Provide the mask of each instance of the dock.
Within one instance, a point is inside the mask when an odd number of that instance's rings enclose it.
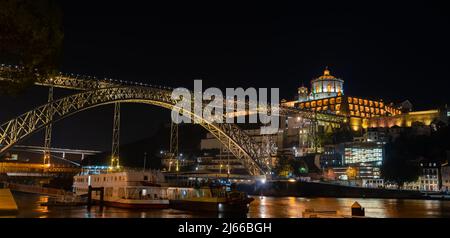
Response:
[[[0,189],[0,215],[11,214],[17,213],[18,211],[18,207],[10,190],[11,189]]]

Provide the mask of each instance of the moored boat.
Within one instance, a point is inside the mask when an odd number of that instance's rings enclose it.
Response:
[[[225,186],[212,186],[208,187],[195,188],[191,187],[169,187],[167,192],[170,202],[170,207],[175,209],[186,210],[210,212],[229,213],[247,213],[249,209],[249,205],[254,199],[247,196],[247,194],[233,189],[231,191]]]
[[[96,202],[102,202],[105,206],[110,206],[126,208],[158,208],[160,209],[169,207],[169,201],[167,195],[167,188],[161,185],[164,183],[164,177],[160,171],[136,171],[126,170],[124,171],[112,172],[92,174],[88,172],[84,172],[74,177],[74,183],[73,188],[76,195],[83,196],[89,195],[89,191],[91,191],[91,199]]]

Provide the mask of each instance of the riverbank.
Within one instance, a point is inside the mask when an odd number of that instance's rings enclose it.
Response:
[[[293,182],[289,181],[268,181],[264,183],[246,184],[238,184],[238,190],[243,191],[251,195],[263,196],[282,197],[290,196],[297,197],[324,197],[347,198],[385,198],[408,199],[435,199],[430,197],[425,197],[420,191],[397,190],[389,189],[367,188],[347,186],[334,184],[314,182],[307,182],[297,181]]]

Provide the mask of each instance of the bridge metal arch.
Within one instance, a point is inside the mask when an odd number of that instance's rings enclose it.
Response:
[[[156,90],[173,90],[173,88],[162,86],[139,83],[119,80],[107,79],[101,79],[93,77],[80,75],[66,74],[61,73],[53,78],[37,78],[39,79],[35,84],[40,86],[60,88],[75,90],[93,90],[116,87],[136,87],[136,86],[148,88],[152,88]],[[334,114],[322,112],[318,112],[283,106],[279,106],[279,116],[299,115],[302,117],[330,124],[332,127],[337,127],[345,121],[346,117]],[[0,67],[0,81],[14,82],[18,78],[20,78],[21,67],[2,64]],[[270,111],[270,105],[265,109]]]
[[[160,88],[140,87],[112,87],[86,91],[65,97],[40,106],[21,115],[5,123],[0,126],[0,154],[4,152],[10,148],[15,144],[43,128],[49,124],[60,120],[82,111],[92,108],[117,102],[124,103],[141,103],[154,105],[169,109],[175,108],[176,101],[171,98],[171,90],[165,90]],[[214,135],[233,155],[242,160],[244,165],[248,170],[251,175],[264,175],[271,171],[269,166],[264,162],[267,156],[259,145],[247,134],[234,124],[224,123],[214,123],[206,120],[190,111],[186,112],[196,119],[194,120],[199,124]]]

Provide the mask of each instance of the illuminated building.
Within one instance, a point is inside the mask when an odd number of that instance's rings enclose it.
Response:
[[[449,193],[450,187],[450,167],[447,162],[446,164],[442,165],[441,168],[441,179],[442,183],[441,190],[442,191],[446,193]]]
[[[384,143],[380,142],[351,142],[349,143],[345,143],[343,160],[345,166],[355,167],[357,171],[356,179],[375,179],[380,178],[381,173],[380,168],[382,164],[384,157]]]
[[[356,175],[355,173],[354,179],[376,179],[380,178],[380,168],[383,162],[385,156],[384,153],[384,142],[348,142],[335,145],[329,145],[325,146],[324,152],[320,157],[320,164],[322,168],[331,168],[336,171],[352,168],[355,169]]]
[[[421,173],[417,181],[404,184],[404,188],[407,189],[413,190],[428,191],[439,191],[441,186],[440,179],[440,166],[438,163],[434,162],[422,162],[420,163]]]
[[[324,151],[320,156],[320,165],[322,168],[335,167],[343,166],[343,154],[339,152],[343,150],[339,148],[343,145],[325,145],[324,147]]]
[[[383,142],[351,142],[349,143],[345,143],[344,152],[344,158],[343,156],[344,165],[351,165],[365,163],[374,163],[378,165],[381,165],[384,155]]]
[[[348,122],[351,128],[356,131],[361,129],[398,126],[401,127],[411,127],[414,122],[420,122],[427,126],[432,125],[430,124],[438,119],[447,123],[447,110],[411,111],[412,106],[409,101],[405,101],[396,106],[391,103],[386,103],[380,99],[372,99],[355,96],[344,95],[344,81],[331,75],[327,67],[322,75],[312,80],[310,90],[303,86],[298,89],[298,93],[297,100],[291,101],[282,101],[282,105],[317,112],[329,113],[348,117]]]
[[[343,95],[343,87],[344,81],[331,75],[327,67],[324,71],[323,75],[311,81],[311,91],[308,95],[308,89],[302,86],[298,90],[299,97],[298,100],[299,102],[315,100],[326,98],[335,97]]]

